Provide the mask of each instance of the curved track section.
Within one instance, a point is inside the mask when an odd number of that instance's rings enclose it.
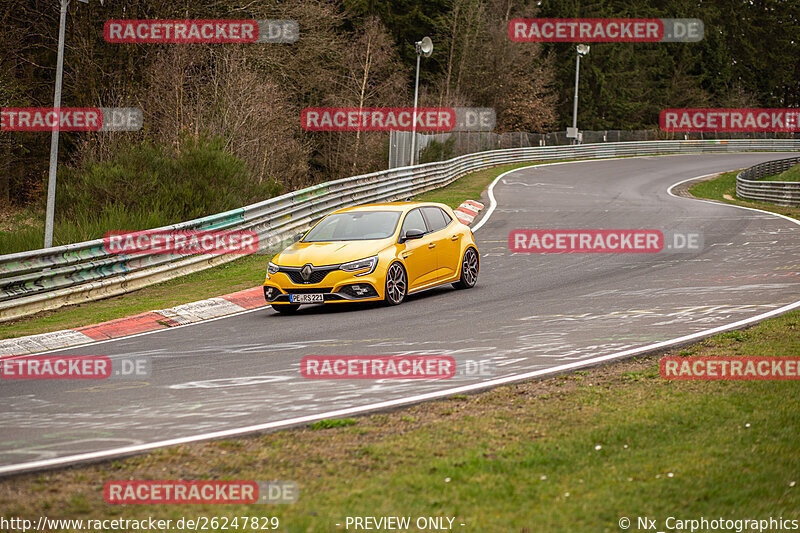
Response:
[[[278,316],[269,307],[216,320],[50,353],[152,358],[153,370],[149,381],[0,381],[0,473],[10,473],[138,452],[166,445],[277,428],[433,398],[584,366],[691,340],[777,314],[800,305],[800,224],[770,214],[670,195],[668,188],[677,182],[709,173],[746,167],[782,155],[750,154],[662,156],[568,163],[518,169],[499,178],[491,189],[496,202],[477,233],[482,265],[478,286],[463,292],[444,287],[413,296],[397,307],[307,307],[294,316]],[[702,231],[706,244],[699,254],[511,254],[506,243],[511,229],[578,228],[687,230]],[[392,354],[451,354],[462,369],[467,360],[490,360],[494,376],[457,376],[449,380],[309,381],[300,377],[300,359],[306,355],[387,355]]]

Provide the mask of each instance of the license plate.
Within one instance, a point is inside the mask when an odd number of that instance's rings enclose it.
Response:
[[[310,294],[290,294],[290,301],[293,303],[324,303],[324,298],[322,293],[312,293]]]

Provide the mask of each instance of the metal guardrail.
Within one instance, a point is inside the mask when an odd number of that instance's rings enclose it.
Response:
[[[800,182],[767,181],[762,178],[774,176],[800,163],[800,157],[795,157],[770,161],[755,165],[739,173],[736,179],[736,194],[741,198],[767,202],[787,206],[800,206]]]
[[[732,139],[699,141],[649,141],[517,148],[468,154],[445,161],[388,170],[346,178],[317,185],[238,209],[156,229],[162,231],[197,230],[253,230],[259,235],[259,249],[267,250],[295,233],[307,229],[313,221],[339,208],[366,203],[403,199],[445,185],[472,171],[505,164],[551,160],[604,158],[609,157],[703,152],[790,151],[800,150],[800,140],[782,139]],[[0,256],[0,322],[40,311],[123,293],[233,260],[237,255],[175,255],[171,254],[133,255],[114,254],[105,252],[102,239]]]
[[[496,133],[489,131],[454,131],[438,133],[416,133],[417,159],[433,141],[444,144],[450,141],[450,145],[445,151],[450,154],[447,159],[457,156],[484,151],[515,148],[566,145],[572,145],[574,140],[566,136],[566,129],[549,133],[515,132]],[[723,140],[728,141],[736,139],[800,139],[800,132],[789,133],[773,132],[667,132],[657,129],[638,130],[581,130],[583,144],[617,142],[672,140]],[[410,160],[411,132],[392,131],[390,135],[389,162],[388,168],[406,166]]]

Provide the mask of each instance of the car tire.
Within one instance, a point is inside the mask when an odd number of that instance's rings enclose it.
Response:
[[[299,309],[300,305],[298,304],[272,304],[272,308],[276,311],[282,314],[293,314]]]
[[[398,305],[403,302],[408,292],[408,280],[406,272],[401,263],[396,261],[390,265],[387,270],[385,286],[385,296],[384,300],[387,305]]]
[[[466,289],[474,287],[476,283],[480,267],[479,257],[477,251],[470,246],[465,252],[462,259],[460,280],[452,284],[457,289]]]

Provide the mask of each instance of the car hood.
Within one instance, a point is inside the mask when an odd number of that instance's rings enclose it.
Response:
[[[312,243],[298,242],[287,248],[274,257],[272,262],[280,266],[301,267],[309,263],[315,266],[320,266],[344,263],[372,256],[377,254],[393,241],[389,239],[357,241],[345,241]]]

